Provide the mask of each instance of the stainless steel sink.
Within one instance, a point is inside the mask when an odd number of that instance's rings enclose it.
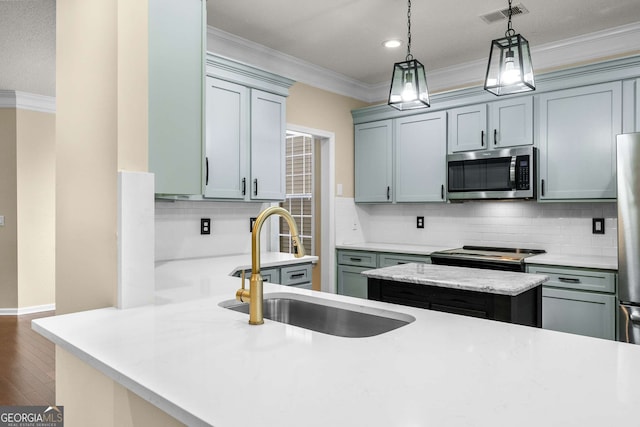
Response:
[[[385,310],[366,307],[320,298],[290,293],[264,294],[263,314],[265,318],[275,321],[335,336],[348,337],[370,337],[391,331],[415,321],[414,317],[406,314]],[[235,300],[228,300],[219,304],[221,307],[248,314],[249,310],[249,304],[239,303]]]

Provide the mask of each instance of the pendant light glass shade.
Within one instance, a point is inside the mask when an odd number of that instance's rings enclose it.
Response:
[[[429,107],[430,105],[424,66],[418,61],[414,59],[410,59],[399,63],[395,63],[393,72],[388,104],[393,107],[399,110],[405,110]]]
[[[498,96],[506,95],[535,90],[534,78],[528,41],[519,34],[515,34],[498,39],[492,41],[484,88],[486,90]]]

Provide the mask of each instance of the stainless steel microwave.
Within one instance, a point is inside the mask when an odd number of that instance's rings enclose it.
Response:
[[[536,181],[535,177],[536,165],[536,147],[526,147],[508,148],[497,150],[468,152],[451,154],[447,156],[448,183],[448,199],[453,200],[500,199],[534,199],[536,195]]]

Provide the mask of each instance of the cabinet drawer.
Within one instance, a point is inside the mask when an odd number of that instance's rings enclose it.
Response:
[[[429,256],[425,255],[415,255],[393,254],[379,254],[379,263],[378,265],[380,268],[385,267],[409,263],[431,263]]]
[[[377,254],[368,252],[356,251],[338,251],[338,264],[343,265],[348,265],[368,267],[375,268],[377,267]]]
[[[260,274],[262,277],[264,282],[267,282],[276,284],[280,284],[280,268],[267,268],[265,269],[261,269]],[[245,270],[245,277],[247,281],[249,281],[252,273],[252,269]],[[241,277],[241,271],[237,271],[232,275],[235,277]]]
[[[616,289],[616,274],[613,272],[585,269],[560,268],[552,267],[528,266],[528,272],[538,274],[548,275],[549,281],[544,283],[544,287],[550,287],[611,293],[615,293]]]
[[[311,276],[311,264],[306,264],[304,265],[295,265],[281,268],[281,280],[280,284],[289,286],[293,285],[297,285],[305,283],[310,283],[312,279]]]
[[[267,269],[261,270],[261,273],[260,273],[262,277],[264,282],[267,282],[276,284],[280,284],[280,272],[278,268],[271,268]],[[249,269],[248,273],[250,276],[251,272]]]

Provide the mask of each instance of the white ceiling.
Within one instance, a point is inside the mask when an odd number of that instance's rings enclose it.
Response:
[[[395,50],[385,49],[380,43],[391,38],[400,38],[406,42],[407,0],[208,0],[207,5],[208,25],[315,65],[335,72],[367,85],[379,84],[389,79],[394,62],[404,61],[406,53],[406,44]],[[508,7],[508,0],[412,0],[412,53],[429,71],[448,68],[463,63],[485,61],[489,52],[490,40],[505,36],[506,20],[491,24],[486,23],[478,16]],[[530,13],[512,18],[514,29],[528,39],[534,53],[536,47],[628,24],[640,23],[640,0],[514,0],[513,5],[523,4]],[[640,39],[634,49],[640,50]],[[536,68],[535,54],[532,60]]]

